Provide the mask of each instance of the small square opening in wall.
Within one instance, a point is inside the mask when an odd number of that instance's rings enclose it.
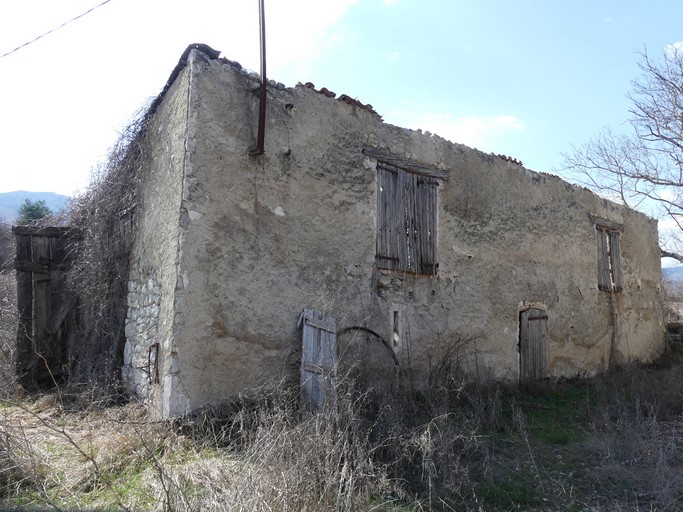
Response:
[[[399,310],[394,310],[392,313],[392,334],[391,338],[392,342],[392,347],[396,347],[400,346],[401,339],[400,330]]]

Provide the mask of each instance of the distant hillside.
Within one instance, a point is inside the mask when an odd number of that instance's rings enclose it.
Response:
[[[67,196],[62,195],[51,192],[41,192],[16,191],[12,192],[0,193],[0,220],[10,223],[15,219],[20,206],[25,199],[33,201],[43,200],[50,209],[54,212],[59,211],[66,207],[69,199]]]
[[[683,264],[682,266],[670,267],[666,268],[662,268],[662,274],[665,280],[669,282],[675,283],[679,283],[683,282]]]

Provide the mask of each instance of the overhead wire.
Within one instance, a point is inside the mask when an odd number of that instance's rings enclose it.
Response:
[[[72,18],[58,26],[39,35],[33,39],[1,55],[0,54],[0,58],[4,58],[50,34],[83,17],[100,7],[110,2],[112,0],[105,0],[84,12]]]

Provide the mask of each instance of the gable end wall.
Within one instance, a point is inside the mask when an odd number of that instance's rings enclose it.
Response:
[[[178,299],[176,291],[178,284],[179,237],[182,223],[186,222],[181,213],[181,205],[188,125],[190,81],[191,75],[186,71],[182,72],[167,93],[147,128],[146,137],[147,147],[145,165],[139,172],[137,188],[137,203],[135,211],[135,240],[131,251],[130,272],[128,287],[128,310],[126,322],[126,344],[124,358],[123,376],[133,394],[147,402],[150,409],[156,416],[170,417],[180,415],[190,406],[177,376],[176,351],[176,324],[182,320],[178,313]]]

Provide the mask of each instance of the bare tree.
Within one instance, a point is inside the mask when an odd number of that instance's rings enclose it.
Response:
[[[630,130],[623,134],[608,129],[583,146],[573,148],[573,152],[564,156],[566,169],[577,171],[582,177],[583,184],[603,195],[636,209],[646,210],[661,219],[669,218],[677,228],[662,241],[662,256],[674,257],[683,263],[683,45],[676,44],[666,47],[660,60],[653,61],[645,51],[639,53],[641,75],[632,82],[632,90],[627,96],[632,102],[628,123]]]

